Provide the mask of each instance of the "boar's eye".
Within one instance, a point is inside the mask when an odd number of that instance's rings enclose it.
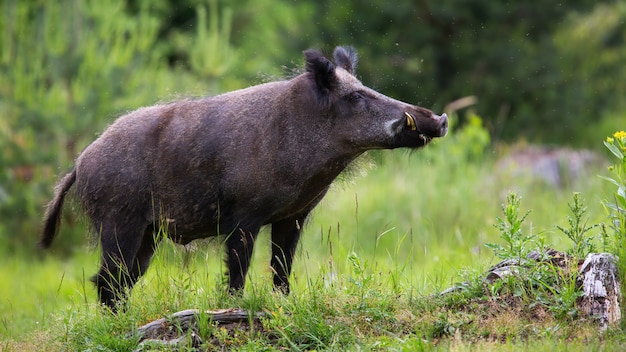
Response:
[[[354,104],[355,104],[363,100],[364,98],[364,96],[359,92],[351,92],[347,97],[348,101]]]

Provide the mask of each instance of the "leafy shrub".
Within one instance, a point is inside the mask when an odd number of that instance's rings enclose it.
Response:
[[[604,144],[613,156],[617,159],[613,165],[609,166],[609,171],[614,175],[611,177],[601,177],[615,187],[609,199],[604,200],[604,205],[609,215],[610,220],[609,229],[603,228],[603,233],[605,241],[605,247],[607,247],[608,251],[618,256],[618,267],[621,273],[622,292],[626,292],[626,134],[623,130],[614,133],[612,137],[607,137]]]
[[[129,14],[124,3],[70,0],[51,3],[3,2],[0,32],[0,45],[3,49],[0,59],[0,116],[0,216],[3,220],[0,224],[0,246],[8,251],[32,249],[37,241],[44,204],[50,197],[57,174],[65,174],[82,148],[94,139],[93,135],[124,110],[150,104],[174,91],[194,86],[192,77],[183,71],[166,66],[162,60],[163,48],[157,40],[159,20],[145,3],[135,14]],[[67,211],[64,232],[55,247],[65,253],[78,243],[84,243],[84,227],[80,226],[71,231],[75,218]]]

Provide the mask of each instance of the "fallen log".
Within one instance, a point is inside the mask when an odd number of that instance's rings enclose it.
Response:
[[[176,346],[185,343],[189,343],[193,347],[199,347],[202,343],[200,336],[196,333],[198,320],[206,318],[211,323],[229,330],[241,328],[245,328],[249,329],[252,326],[262,326],[260,318],[266,315],[263,313],[252,313],[239,308],[232,308],[213,311],[206,311],[202,312],[197,309],[190,309],[181,311],[160,319],[153,321],[138,328],[136,332],[139,337],[141,342],[135,351],[143,351],[146,347],[150,349],[156,345],[167,346]]]

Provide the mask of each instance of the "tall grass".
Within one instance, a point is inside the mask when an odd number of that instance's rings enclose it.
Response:
[[[579,192],[588,205],[587,220],[589,224],[607,221],[601,202],[612,190],[595,175],[605,170],[596,170],[564,188],[554,188],[531,179],[510,178],[496,169],[488,139],[478,120],[419,152],[386,151],[373,153],[359,164],[377,166],[358,169],[336,183],[308,222],[295,260],[292,280],[293,292],[288,298],[272,292],[269,264],[269,233],[264,229],[257,240],[252,267],[243,297],[231,297],[225,290],[222,242],[218,239],[202,241],[183,248],[164,240],[147,273],[133,289],[127,311],[115,316],[106,314],[96,303],[95,289],[85,280],[97,270],[98,254],[88,250],[64,261],[54,257],[41,261],[29,261],[19,257],[1,258],[0,275],[8,284],[0,286],[0,308],[2,312],[0,335],[6,348],[16,350],[41,348],[83,350],[132,350],[138,341],[129,334],[139,325],[173,312],[189,308],[212,309],[238,306],[257,311],[264,310],[273,316],[266,323],[274,337],[222,336],[220,341],[251,349],[279,346],[298,349],[312,348],[323,349],[359,345],[374,349],[389,346],[406,349],[434,347],[432,337],[438,334],[452,334],[466,324],[466,318],[442,315],[431,295],[484,270],[498,258],[484,244],[501,241],[494,225],[509,192],[514,189],[522,198],[520,214],[531,210],[522,231],[535,233],[555,248],[564,250],[569,240],[554,225],[567,225],[568,204],[573,192]],[[212,326],[205,326],[205,334],[215,336]]]

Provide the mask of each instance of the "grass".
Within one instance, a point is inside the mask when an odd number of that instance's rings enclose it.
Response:
[[[596,176],[605,172],[599,169],[559,190],[533,180],[501,177],[484,151],[477,153],[463,147],[477,141],[466,136],[477,131],[462,131],[418,153],[389,152],[369,155],[378,167],[365,169],[368,175],[348,177],[336,184],[308,222],[295,261],[291,295],[285,296],[272,292],[269,264],[269,233],[260,233],[246,290],[241,298],[227,295],[223,281],[222,251],[218,240],[204,241],[185,248],[164,241],[147,273],[133,290],[127,310],[114,317],[98,307],[94,288],[85,280],[97,270],[98,252],[87,249],[70,258],[27,259],[22,256],[4,256],[0,261],[0,277],[11,284],[0,285],[0,349],[8,351],[39,350],[134,350],[139,340],[131,333],[142,324],[183,309],[196,308],[201,310],[237,307],[269,313],[262,330],[223,331],[208,323],[198,329],[206,349],[271,350],[391,350],[514,351],[531,349],[564,351],[621,350],[626,346],[626,337],[620,325],[600,334],[592,321],[572,319],[557,298],[572,299],[575,290],[564,290],[557,296],[531,294],[515,296],[515,287],[526,289],[519,282],[503,283],[499,287],[480,285],[480,274],[500,260],[485,243],[507,244],[495,224],[512,189],[519,195],[518,214],[530,213],[518,228],[524,234],[560,250],[572,248],[572,241],[561,232],[571,224],[572,193],[579,192],[587,207],[578,222],[589,225],[608,221],[602,202],[612,191],[611,186]],[[444,297],[437,293],[459,282],[470,282],[464,291]],[[595,241],[600,232],[592,228],[586,235]]]

